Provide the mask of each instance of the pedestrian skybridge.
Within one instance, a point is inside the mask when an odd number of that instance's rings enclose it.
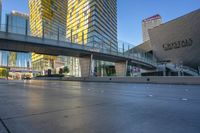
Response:
[[[21,33],[23,32],[13,32],[8,30],[8,28],[2,28],[1,26],[0,37],[0,49],[3,50],[19,52],[33,52],[39,54],[55,55],[57,56],[61,55],[65,56],[78,57],[82,58],[83,57],[87,57],[92,55],[92,59],[96,60],[100,60],[114,62],[126,62],[129,64],[145,69],[155,69],[157,66],[156,60],[150,55],[148,55],[142,52],[137,52],[130,49],[133,49],[133,47],[128,46],[124,43],[120,42],[118,42],[118,48],[115,50],[104,47],[104,44],[95,42],[91,45],[83,44],[78,44],[62,39],[58,37],[56,39],[54,38],[45,38],[44,36],[40,37],[35,37],[30,34],[27,32]],[[22,29],[17,29],[20,30]]]

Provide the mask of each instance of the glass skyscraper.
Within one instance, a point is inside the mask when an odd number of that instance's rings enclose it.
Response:
[[[6,15],[6,23],[8,27],[8,32],[19,34],[24,34],[29,32],[29,18],[28,14],[23,13],[15,11],[10,12],[12,13]],[[9,52],[9,60],[8,65],[11,66],[15,66],[17,65],[16,62],[17,64],[17,59],[20,60],[20,53],[14,52]],[[28,66],[22,63],[20,64],[18,64],[20,68],[21,67],[26,67]],[[21,59],[22,61],[22,58]],[[29,61],[30,63],[30,60]]]
[[[59,32],[59,38],[61,39],[66,38],[66,23],[67,5],[67,0],[29,0],[29,4],[30,20],[30,26],[32,35],[39,37],[42,37],[44,32],[44,37],[46,38],[57,39]]]
[[[67,38],[73,42],[81,44],[90,45],[94,45],[97,47],[103,47],[100,45],[104,44],[104,48],[115,50],[117,49],[117,0],[68,0],[67,24]]]
[[[90,46],[94,46],[100,48],[104,48],[115,51],[117,50],[117,0],[108,0],[110,1],[102,0],[63,0],[59,1],[53,0],[29,0],[30,23],[31,35],[38,37],[43,37],[51,39],[57,39],[70,41],[74,43],[82,44]],[[33,69],[38,70],[45,71],[49,69],[53,70],[54,69],[62,64],[67,65],[70,69],[70,75],[80,76],[80,64],[78,58],[70,57],[65,58],[60,56],[59,57],[44,55],[36,54],[32,53],[32,63]],[[60,62],[63,60],[68,64]]]
[[[118,46],[117,45],[117,0],[68,0],[67,24],[67,39],[74,43],[77,43],[81,45],[93,46],[99,48],[99,49],[103,48],[108,50],[117,51]],[[94,70],[97,75],[99,75],[103,76],[105,66],[109,67],[114,65],[111,63],[106,63],[102,61],[95,61],[93,67],[94,65]]]
[[[9,75],[8,76],[13,79],[19,79],[23,78],[24,75],[31,77],[32,73],[31,66],[31,54],[29,53],[25,53],[9,51],[0,51],[0,78],[5,78],[7,74],[8,71],[9,73]],[[29,31],[29,16],[26,14],[14,11],[13,10],[10,14],[6,14],[6,23],[8,27],[7,28],[8,32],[19,34],[24,34]]]
[[[67,0],[29,0],[30,23],[31,34],[34,36],[39,37],[44,37],[50,39],[58,39],[58,36],[60,40],[66,40],[66,24],[67,4]],[[44,55],[32,53],[32,63],[33,69],[42,71],[46,71],[49,69],[53,70],[55,66],[55,62],[57,57],[55,56]]]
[[[26,34],[26,31],[28,35],[29,31],[29,15],[27,14],[15,11],[10,12],[12,13],[6,15],[6,23],[8,26],[8,32],[10,32],[18,34],[24,34],[22,35]]]

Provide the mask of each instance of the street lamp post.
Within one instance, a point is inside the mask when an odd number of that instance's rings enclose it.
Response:
[[[44,21],[42,21],[42,38],[43,40],[45,36],[43,35],[45,34],[44,29]]]
[[[82,45],[84,45],[84,31],[82,31]]]
[[[57,35],[58,33],[57,38],[58,43],[60,39],[60,38],[59,34],[60,36],[60,29],[58,25],[58,31]]]
[[[124,50],[124,42],[123,45],[123,56],[125,51]]]

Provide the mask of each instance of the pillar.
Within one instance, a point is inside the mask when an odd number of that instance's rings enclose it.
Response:
[[[116,76],[126,76],[127,72],[127,69],[128,61],[122,61],[120,62],[116,62],[115,64]]]
[[[200,66],[198,66],[198,74],[200,77]]]
[[[88,56],[80,57],[80,61],[81,71],[81,77],[88,77],[93,76],[92,67],[93,59],[93,55]]]

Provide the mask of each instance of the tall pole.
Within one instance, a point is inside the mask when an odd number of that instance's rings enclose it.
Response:
[[[117,41],[117,56],[119,52],[119,43]]]
[[[112,51],[111,48],[111,41],[110,43],[110,55]]]
[[[82,45],[84,45],[84,31],[82,31]]]
[[[102,52],[104,52],[104,40],[102,36]]]
[[[42,21],[42,38],[43,40],[45,36],[43,35],[45,34],[44,29],[44,21]]]
[[[25,33],[26,37],[28,34],[28,20],[26,20],[26,22]]]
[[[132,51],[133,58],[134,56],[134,48],[133,47],[131,51]]]
[[[91,70],[89,70],[90,72],[89,76],[93,76],[93,54],[91,54],[90,59],[90,65],[89,69]]]
[[[71,44],[72,42],[72,41],[73,29],[71,29]]]
[[[10,16],[6,15],[6,33],[8,33],[9,27],[9,17]]]
[[[60,36],[60,30],[58,25],[58,31],[57,35],[58,33],[57,37],[57,41],[61,40],[60,39],[59,34]]]
[[[123,44],[123,56],[124,54],[124,42]]]

